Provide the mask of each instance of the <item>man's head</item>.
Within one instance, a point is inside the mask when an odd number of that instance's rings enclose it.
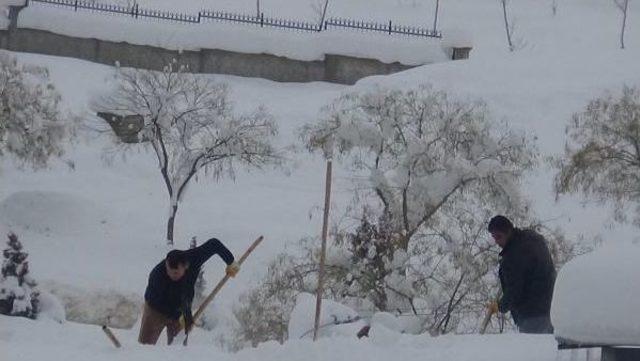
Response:
[[[497,215],[491,219],[488,226],[488,230],[491,234],[496,244],[498,244],[502,249],[506,246],[512,234],[514,227],[511,221],[506,217],[501,215]]]
[[[167,253],[165,261],[165,265],[167,274],[171,280],[176,281],[180,280],[184,275],[189,267],[189,262],[185,251],[177,250],[173,250]]]

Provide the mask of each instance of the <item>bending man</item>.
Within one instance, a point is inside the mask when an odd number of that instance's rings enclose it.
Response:
[[[234,262],[234,256],[219,240],[212,238],[200,246],[189,250],[173,250],[169,252],[164,260],[154,267],[149,276],[148,285],[145,292],[145,302],[138,341],[143,344],[156,344],[159,337],[165,327],[167,328],[168,345],[172,342],[182,326],[187,333],[193,325],[193,318],[191,308],[194,295],[194,287],[201,267],[213,254],[218,254],[227,265],[225,273],[234,278],[239,270],[238,264]]]

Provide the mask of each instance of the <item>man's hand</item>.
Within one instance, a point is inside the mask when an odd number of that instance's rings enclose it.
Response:
[[[185,317],[183,314],[178,320],[180,327],[181,330],[185,330],[187,334],[188,333],[189,333],[193,327],[193,321],[192,317]]]
[[[497,301],[493,301],[488,304],[487,303],[487,308],[488,312],[492,314],[496,314],[499,313],[499,306]]]
[[[235,277],[240,270],[240,266],[237,262],[233,262],[233,263],[227,266],[225,272],[226,270],[226,274],[231,277]]]

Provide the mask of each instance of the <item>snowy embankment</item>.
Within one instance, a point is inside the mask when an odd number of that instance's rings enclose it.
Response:
[[[382,33],[332,29],[320,32],[298,31],[216,21],[212,20],[197,24],[188,24],[150,19],[134,19],[128,15],[116,16],[88,11],[73,12],[73,8],[63,8],[37,2],[33,2],[30,6],[20,12],[18,27],[50,31],[59,34],[84,38],[94,38],[111,41],[154,46],[174,50],[218,49],[237,52],[258,54],[265,53],[305,61],[323,60],[326,54],[340,55],[374,59],[387,63],[399,62],[408,65],[418,65],[446,61],[449,56],[440,39],[394,35]]]
[[[551,336],[496,335],[488,336],[446,336],[435,338],[426,336],[398,335],[392,338],[386,333],[371,329],[371,338],[359,340],[354,336],[349,337],[322,338],[314,344],[311,340],[292,340],[283,345],[273,342],[260,345],[256,348],[245,349],[235,354],[226,353],[213,346],[207,334],[195,332],[190,337],[187,349],[180,344],[164,347],[162,338],[159,346],[144,346],[136,344],[137,330],[130,331],[114,330],[124,347],[116,350],[99,327],[68,323],[60,324],[50,320],[34,321],[26,319],[0,316],[0,347],[4,361],[28,360],[32,361],[43,360],[53,357],[58,360],[73,361],[114,361],[121,360],[154,361],[184,359],[192,360],[245,361],[309,361],[313,360],[354,361],[388,360],[425,361],[455,360],[460,361],[555,361],[569,355],[556,351],[555,342]]]

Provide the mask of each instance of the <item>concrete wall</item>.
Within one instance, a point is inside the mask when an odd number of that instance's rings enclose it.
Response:
[[[95,39],[78,38],[35,29],[15,28],[5,31],[0,31],[0,48],[15,51],[76,58],[113,66],[117,61],[121,66],[155,70],[160,70],[172,59],[178,60],[180,64],[188,65],[191,72],[202,73],[224,74],[263,78],[281,82],[300,82],[323,81],[345,84],[352,84],[365,76],[389,74],[412,67],[398,63],[388,64],[375,60],[327,54],[323,61],[302,61],[266,54],[248,54],[215,49],[203,49],[199,51],[185,51],[179,52],[156,47]]]
[[[267,54],[252,54],[213,49],[202,49],[198,51],[185,51],[179,52],[162,48],[96,39],[88,39],[57,34],[47,31],[17,27],[17,21],[21,7],[11,6],[9,15],[11,24],[8,30],[0,30],[0,48],[15,51],[76,58],[109,65],[118,63],[122,66],[154,70],[160,70],[175,58],[180,64],[187,65],[192,72],[200,73],[224,74],[263,78],[283,82],[300,82],[325,81],[343,84],[352,84],[364,77],[374,75],[385,75],[408,69],[413,67],[396,62],[389,64],[377,60],[327,54],[322,61],[303,61]]]

